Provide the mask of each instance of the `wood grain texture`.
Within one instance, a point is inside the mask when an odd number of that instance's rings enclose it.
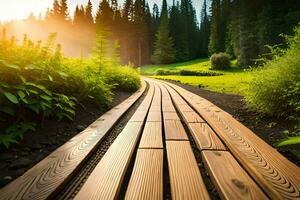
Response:
[[[162,137],[162,123],[160,122],[146,122],[143,132],[141,140],[139,146],[139,148],[163,148]]]
[[[226,150],[225,146],[223,144],[220,139],[216,136],[215,132],[205,123],[191,123],[187,125],[197,145],[200,150]]]
[[[278,152],[258,137],[250,130],[236,120],[229,114],[215,106],[207,106],[207,101],[200,97],[179,87],[169,83],[165,83],[177,90],[186,101],[190,102],[193,108],[197,110],[201,115],[211,126],[223,141],[235,157],[263,189],[272,199],[300,199],[300,169],[284,157]]]
[[[172,106],[163,106],[162,109],[163,112],[176,112],[175,108]]]
[[[171,195],[173,200],[182,199],[195,199],[193,200],[210,199],[203,181],[196,161],[191,147],[189,141],[166,141],[167,158],[168,162],[169,171],[170,179]]]
[[[182,115],[183,120],[187,123],[204,123],[205,121],[195,112],[194,111],[188,112],[183,111],[183,113],[181,110],[180,114]]]
[[[164,122],[164,126],[165,136],[166,140],[188,140],[188,137],[182,124],[181,121],[175,120],[165,120]]]
[[[141,132],[142,128],[143,122],[129,122],[110,147],[93,171],[79,192],[74,199],[83,200],[114,199],[117,197],[127,169],[139,136]]]
[[[143,122],[147,114],[148,113],[143,110],[137,110],[133,115],[129,121],[132,122]]]
[[[147,120],[149,122],[161,122],[162,120],[162,116],[160,115],[162,115],[161,111],[151,111],[148,113]]]
[[[267,197],[255,182],[251,178],[228,151],[202,151],[202,155],[205,163],[210,175],[221,197],[228,200],[234,199],[253,200],[260,199],[258,200],[268,199]]]
[[[171,120],[180,121],[180,119],[177,113],[175,112],[163,112],[163,119],[166,120]]]
[[[145,91],[146,85],[143,80],[142,86],[139,90],[126,100],[103,115],[85,130],[71,139],[33,167],[24,174],[0,190],[0,199],[4,200],[30,199],[28,200],[39,199],[46,199],[53,193],[55,193],[78,168],[80,164],[84,162],[86,158],[112,127],[121,117]]]
[[[125,197],[126,200],[138,200],[142,199],[157,200],[163,199],[163,149],[138,149],[137,156],[135,162],[133,171],[130,180]]]

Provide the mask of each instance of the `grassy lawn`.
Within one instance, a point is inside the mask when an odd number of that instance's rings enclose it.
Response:
[[[232,61],[232,68],[225,70],[210,70],[210,63],[209,59],[199,59],[192,61],[167,65],[149,65],[141,67],[141,73],[158,79],[170,80],[179,81],[182,83],[187,84],[198,87],[202,87],[210,90],[224,93],[245,95],[246,91],[249,83],[253,76],[252,72],[244,70],[236,66],[236,61]],[[155,73],[157,69],[165,69],[177,71],[181,70],[202,71],[208,71],[222,73],[222,76],[182,76],[176,75],[156,76]]]

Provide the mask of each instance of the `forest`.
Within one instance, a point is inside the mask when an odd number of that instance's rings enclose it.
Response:
[[[280,34],[292,34],[294,28],[299,21],[299,1],[295,0],[285,1],[257,0],[253,1],[225,0],[204,1],[201,10],[201,22],[197,21],[196,11],[191,0],[173,1],[172,5],[166,5],[168,1],[164,0],[161,9],[155,3],[151,9],[146,0],[126,0],[123,5],[119,5],[117,0],[104,0],[99,3],[95,17],[92,13],[92,4],[90,0],[86,6],[77,6],[73,18],[71,18],[66,0],[60,2],[54,0],[53,7],[48,9],[44,18],[31,15],[22,22],[17,21],[3,24],[9,34],[17,36],[21,39],[23,33],[16,24],[23,23],[22,27],[26,27],[26,34],[32,38],[46,38],[50,32],[58,32],[58,40],[62,45],[67,55],[76,56],[87,56],[92,50],[97,36],[98,40],[102,40],[103,50],[111,56],[113,47],[119,49],[122,64],[132,63],[137,66],[152,63],[168,63],[186,61],[201,57],[205,58],[217,52],[226,52],[233,58],[237,58],[241,67],[248,67],[258,61],[260,55],[271,53],[265,45],[285,45]]]

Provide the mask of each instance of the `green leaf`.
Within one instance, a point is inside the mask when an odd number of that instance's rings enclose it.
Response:
[[[21,101],[22,101],[26,104],[29,104],[28,100],[24,98],[22,98]]]
[[[22,81],[22,83],[26,83],[26,79],[22,76],[20,76],[20,78]]]
[[[52,76],[48,75],[48,79],[51,81],[53,81],[53,80]]]
[[[18,96],[22,99],[25,98],[26,95],[25,94],[23,91],[19,91],[17,92]]]
[[[4,145],[7,149],[9,148],[10,144],[14,143],[18,143],[15,139],[13,134],[0,134],[0,145]]]
[[[5,97],[10,101],[15,104],[18,104],[19,102],[16,96],[13,94],[9,92],[4,92]]]
[[[10,86],[8,84],[4,83],[0,83],[0,86],[4,88],[10,88]]]
[[[276,147],[280,147],[289,145],[300,144],[300,136],[296,136],[294,137],[289,137],[286,139],[276,144]]]
[[[19,66],[12,64],[10,64],[4,61],[0,62],[6,67],[13,69],[15,69],[19,70],[21,68]]]
[[[35,104],[31,105],[27,105],[29,106],[27,107],[36,113],[39,114],[39,106]]]
[[[39,93],[35,90],[29,89],[31,90],[27,90],[31,93],[33,94],[37,94]]]
[[[299,160],[300,158],[300,150],[293,150],[291,151]]]
[[[40,95],[41,98],[47,101],[51,101],[52,99],[53,98],[47,95]]]
[[[8,114],[12,116],[15,116],[15,112],[13,108],[9,107],[0,107],[0,111],[2,111],[4,113]]]

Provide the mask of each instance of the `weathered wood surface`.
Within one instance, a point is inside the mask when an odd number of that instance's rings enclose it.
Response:
[[[130,178],[129,184],[127,188],[125,199],[163,199],[163,149],[162,136],[161,103],[161,95],[160,88],[154,83],[155,88],[155,92],[147,118],[145,126],[142,135],[134,165],[134,168]],[[160,117],[157,117],[159,113]]]
[[[165,136],[166,140],[188,140],[188,137],[183,126],[181,122],[177,120],[165,120],[164,123],[165,132]]]
[[[142,136],[139,146],[139,148],[163,148],[162,137],[162,123],[160,122],[146,122]]]
[[[74,137],[67,142],[21,176],[0,190],[0,199],[5,200],[30,199],[28,200],[39,199],[45,199],[54,193],[63,185],[79,166],[93,150],[106,134],[121,117],[141,96],[145,92],[146,85],[143,80],[142,86],[139,90],[126,100],[103,115],[85,130]]]
[[[205,123],[192,123],[187,125],[197,145],[200,150],[226,150],[225,146],[223,144],[220,139],[219,139],[211,128]]]
[[[300,169],[294,164],[289,161],[273,148],[257,136],[250,130],[236,120],[229,114],[219,108],[206,100],[173,84],[167,83],[168,85],[172,87],[199,113],[216,132],[232,153],[239,162],[269,196],[273,199],[300,199]]]
[[[133,171],[130,180],[126,193],[125,199],[132,200],[148,199],[151,200],[153,199],[158,200],[163,199],[163,149],[138,149],[137,155]]]
[[[214,182],[222,199],[234,200],[235,199],[244,199],[242,200],[250,199],[254,200],[259,199],[259,200],[268,199],[261,189],[259,187],[238,163],[229,152],[225,151],[202,151],[203,158],[209,172],[210,176]]]
[[[142,129],[143,122],[129,122],[111,146],[97,165],[75,198],[75,199],[79,200],[83,200],[114,199],[117,197],[127,169],[135,147]]]
[[[168,163],[170,179],[170,183],[172,199],[176,200],[177,199],[195,199],[193,200],[210,199],[203,181],[196,161],[192,150],[189,141],[166,141],[166,146]]]
[[[152,83],[149,83],[150,87],[147,95],[144,100],[138,108],[136,112],[144,112],[147,114],[139,114],[144,118],[140,118],[141,121],[130,120],[122,131],[113,143],[100,161],[95,168],[85,183],[82,188],[76,196],[75,199],[79,200],[83,200],[87,199],[91,200],[102,199],[114,199],[118,196],[124,177],[140,135],[142,131],[143,125],[150,107],[154,94],[154,87]],[[132,118],[136,119],[136,116],[133,115]]]

